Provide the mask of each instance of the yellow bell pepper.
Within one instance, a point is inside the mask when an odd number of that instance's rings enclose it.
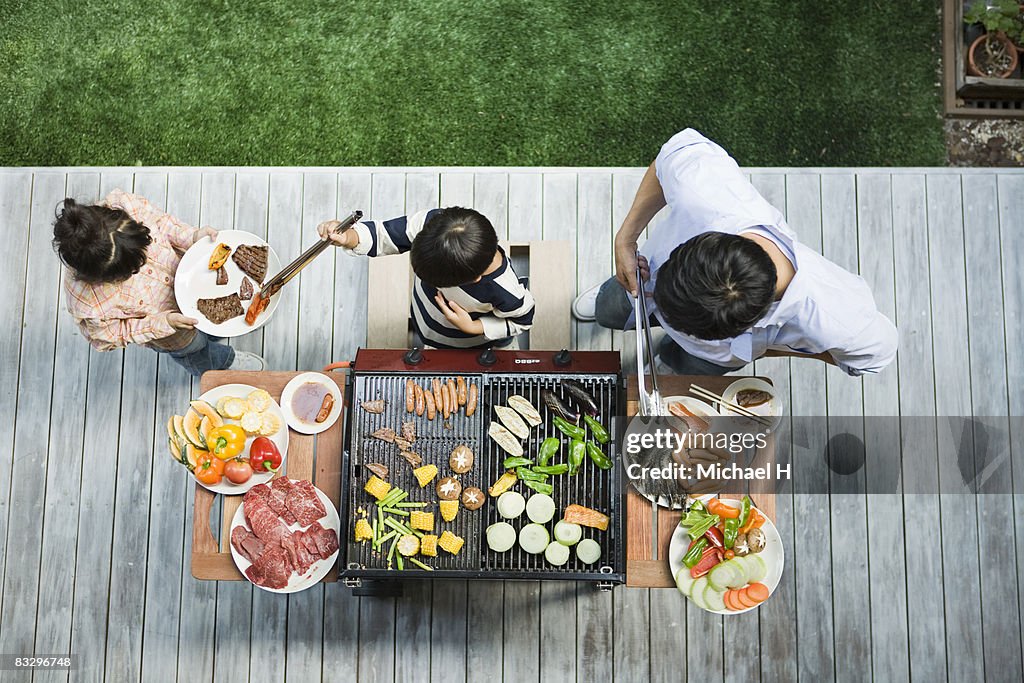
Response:
[[[220,459],[229,460],[241,454],[245,449],[247,435],[240,426],[232,424],[226,424],[212,430],[207,440],[207,445],[210,451]]]

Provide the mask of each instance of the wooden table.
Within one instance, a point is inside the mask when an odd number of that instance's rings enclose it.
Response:
[[[654,588],[675,586],[667,561],[670,541],[682,513],[657,506],[641,496],[630,486],[626,503],[627,555],[627,586]],[[688,395],[689,385],[695,383],[719,394],[737,377],[691,376],[659,376],[659,389],[662,396]],[[751,482],[749,493],[757,506],[774,521],[775,515],[775,496],[771,482]],[[638,391],[635,376],[627,378],[627,399],[626,414],[632,416],[638,412]],[[767,448],[757,450],[751,466],[756,467],[770,465],[774,462],[774,439],[769,436]],[[736,492],[728,491],[725,495],[742,496],[746,491],[738,488]],[[759,378],[769,382],[769,378]]]
[[[211,531],[211,512],[216,495],[197,484],[195,492],[191,567],[194,578],[208,580],[244,580],[231,558],[229,533],[230,523],[242,500],[242,496],[223,496],[221,513],[214,523],[220,531],[220,546]],[[308,479],[327,495],[338,509],[340,500],[341,466],[345,411],[343,405],[341,416],[331,427],[318,435],[304,435],[289,429],[289,439],[284,468],[290,479]],[[265,389],[279,402],[284,385],[301,372],[269,372],[209,371],[202,376],[200,389],[204,392],[221,385],[239,383]],[[335,566],[323,581],[337,581],[337,570]]]

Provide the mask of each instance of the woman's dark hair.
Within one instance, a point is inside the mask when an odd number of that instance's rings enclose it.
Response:
[[[469,283],[481,276],[492,262],[498,247],[497,235],[490,221],[477,211],[459,207],[452,207],[438,210],[427,221],[422,231],[416,236],[411,247],[411,263],[414,271],[421,280],[435,287],[451,287]]]
[[[704,340],[716,340],[734,337],[746,331],[766,313],[774,300],[777,274],[774,264],[765,250],[755,242],[740,236],[717,232],[707,232],[691,238],[673,250],[667,262],[658,269],[654,298],[667,324],[679,331]]]
[[[95,284],[119,282],[130,277],[139,271],[147,259],[146,250],[152,239],[148,228],[130,218],[125,211],[97,205],[81,205],[71,198],[66,198],[59,207],[54,226],[53,246],[63,263],[73,270],[77,279]]]

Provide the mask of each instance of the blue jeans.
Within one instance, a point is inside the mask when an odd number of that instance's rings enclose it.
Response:
[[[212,337],[198,330],[194,330],[195,334],[192,340],[183,347],[176,349],[167,349],[156,345],[150,346],[160,353],[166,353],[193,376],[200,376],[208,370],[220,370],[227,369],[234,360],[235,354],[233,348],[222,342],[222,338]]]
[[[610,278],[600,288],[596,303],[596,322],[603,327],[621,330],[625,328],[626,323],[634,308],[632,299],[614,277]],[[657,350],[658,357],[676,373],[682,375],[723,375],[738,368],[725,367],[690,354],[667,336],[661,340]],[[657,319],[651,319],[654,326],[661,326]]]

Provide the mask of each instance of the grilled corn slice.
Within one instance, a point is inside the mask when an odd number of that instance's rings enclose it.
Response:
[[[415,510],[410,512],[409,524],[412,529],[416,529],[428,531],[432,530],[434,526],[434,514]]]
[[[356,522],[355,529],[355,542],[363,542],[372,539],[373,535],[372,528],[366,519],[361,518]]]
[[[420,539],[414,535],[408,534],[400,537],[397,546],[398,553],[407,557],[412,556],[418,553],[420,549]]]
[[[413,470],[414,475],[418,481],[421,488],[427,486],[436,476],[438,472],[437,466],[432,464],[428,464]]]
[[[442,517],[445,522],[451,522],[456,518],[459,507],[459,500],[441,500],[439,503],[440,512]]]
[[[378,500],[382,499],[388,494],[391,489],[391,485],[374,475],[367,482],[364,487],[364,490]]]
[[[463,546],[464,544],[464,539],[453,534],[449,531],[445,530],[438,540],[438,544],[440,547],[453,555],[457,555]]]
[[[420,540],[420,551],[424,556],[437,557],[437,547],[438,537],[435,535],[432,534],[428,535],[424,535]]]

